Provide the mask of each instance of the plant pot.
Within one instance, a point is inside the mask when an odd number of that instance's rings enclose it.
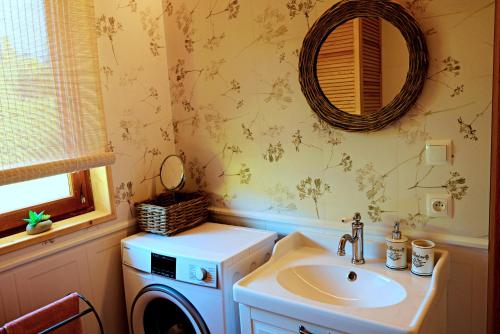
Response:
[[[26,231],[28,235],[32,235],[41,233],[46,231],[50,229],[52,224],[52,221],[50,220],[46,220],[42,222],[40,222],[34,226],[28,224],[26,227]]]

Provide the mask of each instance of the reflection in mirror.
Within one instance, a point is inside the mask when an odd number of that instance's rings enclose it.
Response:
[[[161,166],[160,173],[160,178],[162,183],[166,190],[172,191],[177,190],[182,188],[185,182],[185,179],[183,163],[180,157],[176,155],[171,155],[166,157]]]
[[[357,18],[345,22],[329,34],[322,44],[317,57],[316,72],[317,78],[322,91],[329,101],[340,110],[353,114],[366,115],[377,111],[386,105],[399,93],[405,82],[409,66],[409,55],[405,40],[398,29],[384,19],[376,18]]]

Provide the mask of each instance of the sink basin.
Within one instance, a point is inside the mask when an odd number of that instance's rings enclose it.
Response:
[[[394,280],[382,275],[366,270],[339,266],[325,265],[302,265],[288,268],[280,271],[277,275],[277,281],[284,288],[297,295],[323,303],[344,306],[350,306],[370,308],[383,307],[400,303],[406,296],[406,289]]]
[[[446,333],[446,300],[449,271],[449,256],[445,250],[435,249],[435,266],[432,276],[424,277],[414,275],[408,270],[391,270],[385,266],[385,240],[365,240],[365,264],[359,265],[352,264],[350,255],[338,256],[336,252],[338,241],[343,232],[339,231],[337,235],[301,231],[292,233],[278,242],[269,261],[233,285],[233,299],[240,304],[240,310],[242,328],[248,328],[241,333],[251,333],[250,329],[255,327],[270,333],[295,333],[303,327],[312,333],[389,334],[437,334]],[[281,327],[273,332],[270,328]]]

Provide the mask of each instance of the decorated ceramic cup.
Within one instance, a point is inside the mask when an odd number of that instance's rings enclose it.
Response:
[[[412,258],[411,273],[422,276],[431,276],[433,271],[434,265],[434,253],[435,243],[429,240],[414,240],[412,243]]]

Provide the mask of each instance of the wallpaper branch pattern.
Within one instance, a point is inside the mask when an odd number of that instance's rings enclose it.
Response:
[[[169,1],[147,0],[112,0],[112,1],[95,1],[96,31],[97,31],[104,104],[110,140],[107,147],[116,153],[117,161],[113,167],[114,199],[117,206],[119,219],[127,219],[133,216],[135,203],[148,198],[161,190],[158,178],[160,164],[164,157],[175,152],[174,143],[174,135],[170,102],[170,91],[166,77],[168,70],[165,49],[166,42],[164,34],[164,16],[171,15],[173,8]]]
[[[210,193],[214,205],[250,211],[270,211],[287,215],[295,215],[334,221],[355,211],[362,211],[374,223],[383,222],[388,213],[405,219],[409,227],[462,235],[483,236],[487,233],[487,216],[491,102],[491,80],[492,52],[493,8],[491,1],[412,0],[399,2],[417,18],[427,36],[432,62],[424,92],[415,107],[402,119],[383,131],[372,134],[353,134],[336,130],[315,117],[302,96],[297,76],[298,53],[309,26],[336,1],[287,0],[270,1],[206,1],[180,0],[172,3],[172,15],[165,17],[168,60],[176,147],[185,159],[191,176],[187,186],[191,189],[202,189]],[[444,166],[427,166],[423,159],[425,139],[453,139],[455,155],[453,164]],[[449,193],[455,201],[454,219],[431,218],[426,215],[425,194],[436,193]],[[230,154],[227,150],[231,145],[239,148]]]
[[[310,109],[301,93],[298,77],[298,57],[303,38],[312,24],[336,0],[175,0],[112,0],[96,2],[96,20],[105,108],[110,137],[109,147],[118,157],[114,170],[115,200],[122,218],[132,216],[134,203],[148,198],[162,189],[158,181],[159,165],[165,156],[176,151],[184,161],[188,177],[187,190],[202,189],[210,194],[213,205],[240,210],[309,217],[312,225],[318,219],[334,222],[355,211],[362,211],[365,221],[380,224],[392,214],[405,219],[408,227],[452,234],[485,237],[488,227],[489,160],[491,115],[491,82],[493,35],[493,2],[489,0],[414,0],[400,1],[417,19],[426,35],[432,61],[424,91],[414,108],[403,118],[382,131],[370,134],[347,133],[333,128],[318,119]],[[453,164],[442,166],[427,166],[422,158],[426,139],[452,139],[454,148]],[[426,214],[425,199],[426,193],[447,193],[454,198],[454,219],[429,218]]]

